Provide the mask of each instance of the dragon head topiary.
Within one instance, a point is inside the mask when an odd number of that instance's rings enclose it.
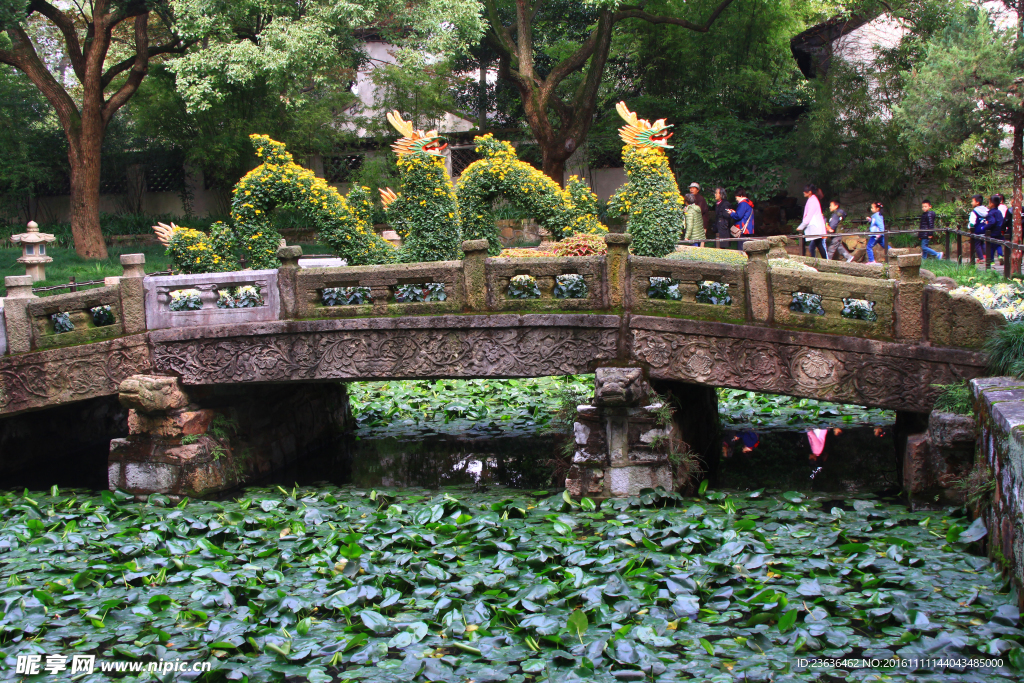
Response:
[[[387,113],[387,120],[403,136],[391,146],[396,154],[400,156],[422,152],[435,156],[442,156],[447,145],[435,130],[425,132],[421,130],[415,130],[411,121],[405,121],[397,110]]]
[[[619,129],[620,137],[627,145],[637,147],[652,147],[666,149],[672,149],[667,140],[674,134],[668,130],[673,126],[666,124],[665,119],[660,119],[651,124],[648,120],[639,119],[636,113],[629,111],[624,102],[620,101],[616,106],[616,111],[628,124]]]

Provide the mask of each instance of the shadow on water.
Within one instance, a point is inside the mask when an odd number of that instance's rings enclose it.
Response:
[[[477,435],[457,435],[425,431],[417,436],[361,436],[357,440],[339,441],[335,446],[305,458],[288,468],[272,475],[268,483],[308,485],[321,482],[365,488],[382,487],[412,487],[439,488],[444,486],[497,484],[517,488],[535,488],[549,486],[553,472],[551,460],[556,450],[555,440],[547,435],[525,432],[517,432],[485,436]]]
[[[717,488],[752,490],[761,488],[845,493],[880,492],[900,487],[900,476],[891,425],[815,429],[800,431],[764,430],[732,430],[723,432],[720,460],[711,485]]]

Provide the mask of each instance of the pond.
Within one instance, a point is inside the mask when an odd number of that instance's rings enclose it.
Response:
[[[976,531],[954,515],[908,512],[903,505],[865,495],[836,502],[830,494],[706,491],[699,499],[653,493],[603,503],[570,501],[559,492],[469,488],[370,490],[325,485],[312,488],[249,488],[230,500],[134,503],[119,493],[70,491],[0,495],[0,574],[4,667],[13,676],[19,656],[70,662],[75,654],[96,656],[94,672],[73,680],[109,681],[102,668],[160,661],[212,667],[200,680],[285,681],[599,681],[857,681],[880,680],[975,681],[1020,680],[1024,657],[1018,612],[998,571],[987,560],[966,552]],[[158,680],[146,673],[117,675],[124,681]],[[42,672],[31,680],[70,680]]]

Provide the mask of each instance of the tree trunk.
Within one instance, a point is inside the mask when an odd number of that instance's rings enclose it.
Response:
[[[81,122],[81,128],[77,134],[69,134],[69,159],[71,170],[71,226],[77,255],[86,259],[106,259],[108,256],[99,221],[100,182],[101,174],[101,147],[105,128],[97,111],[91,117],[86,107]]]
[[[1022,214],[1022,206],[1024,198],[1022,194],[1022,180],[1024,180],[1024,120],[1018,119],[1014,126],[1012,149],[1013,165],[1013,178],[1012,197],[1013,219],[1012,236],[1011,241],[1015,244],[1022,244],[1022,222],[1024,218]],[[1012,272],[1021,272],[1022,252],[1015,250],[1013,252]]]
[[[543,168],[542,169],[545,174],[557,182],[560,186],[564,186],[564,169],[565,161],[561,159],[557,159],[547,153],[549,151],[542,147]]]
[[[487,62],[482,55],[479,63],[478,104],[478,128],[481,133],[487,129],[487,83],[486,79],[487,69]]]

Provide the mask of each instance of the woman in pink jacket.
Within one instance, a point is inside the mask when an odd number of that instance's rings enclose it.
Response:
[[[819,249],[822,258],[828,259],[824,241],[827,230],[826,223],[822,213],[818,187],[812,184],[808,184],[804,188],[803,193],[806,199],[802,222],[797,228],[798,233],[803,231],[805,235],[813,237],[810,241],[810,256],[815,256],[815,250]]]

